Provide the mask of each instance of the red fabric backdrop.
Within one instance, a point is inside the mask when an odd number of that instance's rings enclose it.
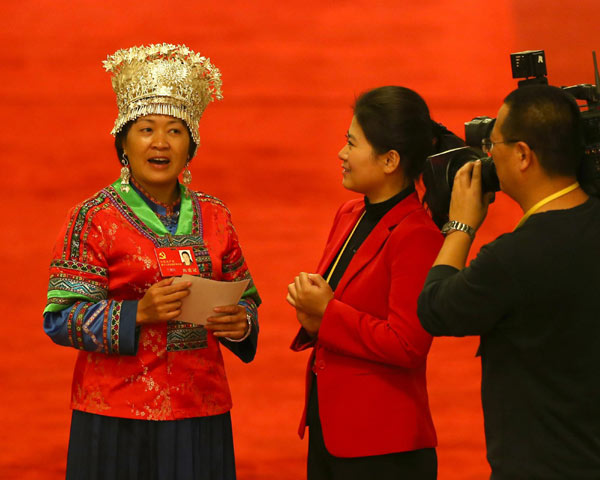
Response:
[[[69,388],[75,352],[52,344],[42,332],[41,312],[44,306],[49,252],[68,208],[116,178],[119,170],[109,133],[117,111],[108,75],[101,69],[101,60],[119,48],[158,42],[184,43],[210,57],[223,73],[225,101],[209,106],[201,125],[202,146],[193,164],[194,186],[223,199],[231,209],[249,263],[265,303],[260,309],[262,329],[258,356],[253,364],[243,366],[228,354],[226,360],[235,403],[233,414],[239,479],[303,479],[306,445],[295,434],[301,407],[305,356],[287,350],[297,326],[293,313],[284,300],[287,284],[299,270],[313,270],[337,205],[352,195],[341,188],[340,166],[336,156],[351,118],[350,106],[357,92],[385,84],[401,84],[418,90],[428,102],[434,117],[462,135],[462,123],[477,115],[495,115],[503,97],[516,85],[510,76],[509,52],[545,48],[551,84],[593,83],[591,50],[599,47],[596,0],[570,2],[531,0],[520,1],[424,0],[420,2],[316,0],[292,3],[271,0],[214,2],[184,0],[174,3],[151,0],[140,2],[103,1],[23,0],[3,5],[1,37],[3,134],[0,140],[4,159],[0,190],[5,206],[0,248],[3,339],[0,351],[0,478],[63,479],[69,420]],[[429,362],[429,390],[439,438],[440,480],[486,478],[487,474],[479,392],[480,363],[474,357],[478,339],[436,339]],[[477,246],[512,228],[521,212],[500,195],[477,241]]]

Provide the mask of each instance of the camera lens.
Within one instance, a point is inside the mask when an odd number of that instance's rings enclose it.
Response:
[[[499,181],[495,167],[491,157],[482,157],[481,160],[481,164],[482,186],[482,190],[484,193],[491,192],[496,192],[500,190],[500,186]]]
[[[478,149],[470,147],[461,147],[437,154],[429,157],[427,162],[429,167],[426,171],[436,187],[437,191],[441,193],[450,195],[452,189],[455,176],[459,169],[468,162],[481,160],[482,170],[482,193],[495,192],[500,190],[499,182],[494,164],[491,158],[486,156]]]
[[[474,118],[470,121],[465,123],[465,138],[466,144],[472,147],[479,148],[481,147],[481,141],[486,138],[489,138],[493,127],[495,123],[495,119],[487,116],[479,116]]]

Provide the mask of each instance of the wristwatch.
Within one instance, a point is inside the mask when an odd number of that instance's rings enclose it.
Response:
[[[475,236],[475,229],[468,225],[458,221],[454,220],[449,221],[443,225],[441,232],[444,236],[454,231],[461,231],[466,233],[473,239]]]

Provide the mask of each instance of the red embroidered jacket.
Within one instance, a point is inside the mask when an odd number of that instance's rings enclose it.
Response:
[[[251,279],[227,208],[217,198],[193,191],[186,197],[183,189],[178,227],[174,235],[170,235],[151,209],[133,189],[123,194],[115,183],[72,209],[55,247],[51,264],[47,306],[44,312],[44,329],[55,342],[80,349],[74,372],[71,405],[73,409],[109,416],[155,420],[165,420],[221,414],[229,410],[232,404],[218,340],[202,326],[174,321],[153,326],[135,327],[137,302],[151,285],[162,279],[155,254],[155,247],[186,246],[192,251],[203,277],[224,281]],[[252,318],[252,334],[240,344],[223,340],[223,344],[247,363],[254,357],[258,333],[257,309],[260,299],[251,281],[241,301]]]

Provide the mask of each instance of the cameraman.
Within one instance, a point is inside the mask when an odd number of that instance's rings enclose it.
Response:
[[[483,248],[467,268],[465,263],[475,232],[485,218],[490,197],[481,193],[481,162],[467,163],[456,175],[449,214],[446,238],[419,298],[418,313],[422,326],[434,336],[481,335],[480,353],[482,361],[482,398],[488,458],[493,480],[518,479],[600,479],[600,200],[586,195],[577,182],[576,176],[582,156],[582,122],[577,103],[561,89],[548,86],[530,86],[515,90],[505,98],[485,150],[492,155],[502,190],[519,204],[525,214],[513,232],[501,236]]]

